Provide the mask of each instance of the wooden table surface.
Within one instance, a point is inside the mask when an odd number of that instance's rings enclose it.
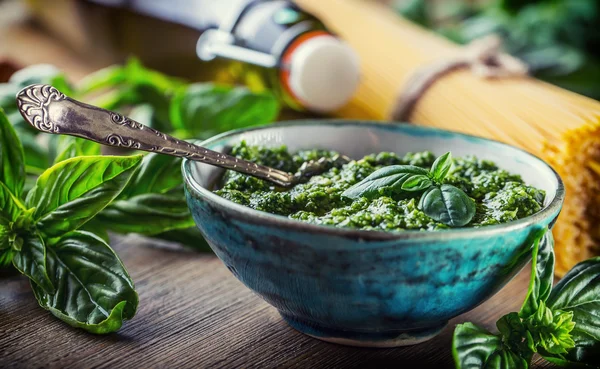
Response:
[[[105,336],[96,336],[69,327],[38,306],[27,280],[22,276],[0,277],[0,367],[15,368],[205,368],[212,367],[277,368],[286,367],[309,368],[361,368],[370,365],[380,368],[453,368],[451,353],[451,338],[454,325],[464,321],[471,321],[491,329],[502,314],[518,310],[525,294],[529,273],[525,270],[494,297],[474,310],[453,320],[439,336],[423,344],[392,349],[369,349],[349,347],[326,343],[301,334],[285,324],[275,310],[239,282],[215,256],[159,245],[154,240],[128,236],[112,242],[135,282],[140,298],[139,310],[133,320],[127,321],[118,333]]]
[[[38,306],[26,278],[16,275],[0,275],[0,367],[21,368],[43,367],[48,368],[154,368],[255,367],[344,368],[348,367],[411,368],[453,368],[450,346],[453,328],[458,322],[471,321],[493,330],[495,322],[502,314],[519,309],[527,287],[529,272],[525,270],[493,298],[472,311],[453,320],[441,334],[430,341],[419,345],[392,349],[370,349],[347,347],[322,342],[299,333],[286,325],[275,310],[235,279],[223,264],[211,254],[203,254],[160,245],[154,240],[130,236],[116,239],[112,244],[125,263],[136,285],[140,298],[139,310],[134,319],[127,322],[117,334],[96,336],[69,327]],[[43,62],[55,64],[77,79],[89,72],[91,67],[82,63],[49,37],[24,25],[17,24],[0,30],[0,54],[25,65]],[[546,364],[537,364],[533,367],[551,367]]]

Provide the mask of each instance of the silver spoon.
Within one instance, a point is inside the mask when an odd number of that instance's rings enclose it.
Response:
[[[63,134],[79,137],[109,146],[128,148],[186,158],[242,173],[268,181],[278,186],[291,187],[325,170],[332,165],[344,164],[350,160],[346,157],[339,154],[331,159],[324,158],[304,163],[298,173],[292,174],[204,148],[172,137],[117,113],[80,102],[68,97],[50,85],[36,84],[22,89],[17,95],[17,104],[21,114],[27,122],[40,131],[55,134]]]

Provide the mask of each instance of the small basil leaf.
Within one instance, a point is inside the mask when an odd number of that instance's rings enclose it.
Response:
[[[273,94],[267,92],[255,93],[243,87],[231,87],[204,83],[190,84],[186,89],[179,89],[171,101],[170,112],[170,119],[175,129],[184,129],[190,131],[197,138],[206,137],[229,130],[270,123],[276,118],[279,112],[279,103]]]
[[[194,222],[188,209],[183,193],[169,194],[163,194],[149,193],[134,196],[126,200],[117,200],[110,204],[106,209],[96,216],[95,220],[100,222],[106,227],[114,232],[123,233],[137,233],[145,235],[152,235],[176,229],[184,229],[194,226]]]
[[[531,268],[531,275],[527,295],[519,313],[520,318],[527,318],[532,315],[538,310],[540,301],[546,301],[552,289],[554,274],[554,254],[553,250],[554,242],[551,232],[544,227],[533,231],[532,236],[534,239],[533,244]]]
[[[437,221],[452,227],[460,227],[469,223],[472,219],[475,213],[475,202],[470,198],[461,190],[451,185],[444,184],[440,187],[430,187],[422,196],[419,203],[419,208],[424,211],[426,215]]]
[[[11,222],[16,220],[19,214],[23,210],[23,206],[20,202],[9,190],[4,183],[0,182],[0,225],[7,225]]]
[[[433,183],[429,177],[425,175],[412,175],[402,184],[401,189],[406,191],[415,192],[425,190],[433,185]]]
[[[375,171],[358,183],[347,189],[342,194],[342,196],[353,199],[361,197],[373,198],[380,194],[380,190],[384,190],[388,189],[394,191],[400,191],[403,184],[407,179],[414,175],[428,175],[428,170],[416,166],[408,165],[394,165],[384,167]]]
[[[452,167],[453,163],[451,153],[447,151],[447,153],[437,158],[432,165],[430,172],[433,179],[440,182],[444,179]]]
[[[575,326],[573,333],[588,336],[600,342],[600,257],[595,257],[579,263],[568,272],[557,284],[552,291],[547,301],[547,306],[553,310],[560,310],[568,312],[573,312],[573,319]]]
[[[48,237],[58,237],[81,226],[103,209],[119,194],[126,184],[134,170],[143,158],[139,156],[114,157],[108,156],[92,156],[72,158],[55,165],[43,173],[38,179],[36,185],[29,193],[26,201],[29,207],[36,208],[32,218],[38,221],[38,228]]]
[[[11,247],[11,245],[9,241],[9,229],[5,227],[6,226],[0,224],[0,250],[4,250]]]
[[[530,361],[534,352],[536,352],[536,343],[525,325],[516,312],[512,312],[504,316],[495,323],[500,333],[503,337],[503,341],[513,352],[518,353],[520,357]]]
[[[25,162],[23,148],[21,143],[14,129],[11,125],[3,111],[0,108],[0,182],[4,183],[15,196],[19,197],[22,193],[24,185],[25,173]]]
[[[92,333],[103,334],[117,331],[122,325],[123,320],[130,319],[135,315],[138,304],[138,297],[132,281],[118,257],[110,247],[100,238],[90,232],[76,231],[63,236],[56,244],[47,247],[47,268],[50,279],[57,290],[55,294],[46,294],[39,286],[32,284],[33,291],[40,305],[57,317],[72,326],[80,328]]]
[[[456,368],[461,369],[500,368],[513,369],[528,368],[528,362],[517,354],[504,346],[501,337],[491,334],[486,330],[468,322],[457,325],[454,331],[452,345],[452,350]]]
[[[5,249],[1,249],[0,252],[0,268],[5,268],[11,265],[12,265],[12,261],[14,256],[17,252],[13,249],[11,248],[7,248]]]
[[[574,368],[600,368],[600,341],[594,339],[586,335],[573,334],[573,338],[575,342],[575,347],[569,350],[569,352],[565,354],[554,354],[546,352],[541,348],[539,352],[543,358],[550,362],[560,366]]]
[[[38,235],[32,234],[24,239],[24,242],[20,252],[16,253],[13,259],[13,264],[17,270],[28,277],[41,289],[46,293],[54,295],[55,289],[48,275],[46,265],[46,247],[42,238]]]

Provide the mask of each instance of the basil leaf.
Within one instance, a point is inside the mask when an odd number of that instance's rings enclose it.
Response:
[[[96,71],[90,74],[89,74],[80,81],[77,86],[78,93],[84,95],[106,88],[110,88],[120,84],[126,81],[127,76],[125,68],[119,65],[114,65]]]
[[[101,239],[108,244],[110,244],[110,238],[106,226],[100,222],[96,219],[98,215],[93,218],[78,229],[79,231],[83,231],[87,232],[92,233]]]
[[[13,259],[13,264],[17,270],[31,279],[40,289],[49,294],[54,294],[55,289],[48,275],[46,265],[46,247],[42,238],[36,234],[32,234],[24,239],[23,245],[20,251],[16,253]]]
[[[134,173],[131,179],[119,197],[119,199],[125,199],[135,196],[150,193],[165,193],[183,184],[181,173],[181,159],[176,157],[152,153],[144,156],[141,163]],[[181,197],[184,196],[182,191]]]
[[[3,111],[0,108],[0,182],[4,183],[13,194],[18,197],[21,195],[24,186],[25,172],[23,147],[14,129],[11,125]]]
[[[19,213],[23,210],[23,206],[20,202],[9,190],[4,183],[0,182],[0,225],[7,225],[11,222],[16,220]]]
[[[25,155],[25,160],[26,172],[38,175],[50,166],[49,153],[47,148],[37,142],[36,135],[27,130],[14,128],[22,144]]]
[[[547,300],[552,289],[554,274],[554,265],[555,261],[553,249],[554,241],[552,234],[546,227],[533,231],[534,242],[532,251],[531,274],[527,295],[519,313],[520,318],[527,318],[536,313],[539,307],[539,302]]]
[[[123,320],[130,319],[135,315],[138,304],[138,297],[132,281],[118,257],[110,247],[100,238],[90,232],[76,231],[63,236],[56,244],[47,247],[47,269],[51,281],[56,288],[56,293],[51,295],[44,292],[39,286],[32,284],[33,291],[40,305],[51,312],[55,316],[72,326],[80,328],[92,333],[103,334],[117,331],[122,325]]]
[[[14,256],[16,253],[15,249],[10,248],[6,248],[8,249],[0,249],[0,268],[5,268],[11,265],[12,265],[12,261]]]
[[[9,240],[9,231],[6,227],[6,226],[0,224],[0,250],[3,250],[8,248],[11,246]]]
[[[432,165],[430,172],[431,177],[436,181],[441,182],[446,176],[452,167],[453,163],[451,153],[447,151],[447,153],[437,158]]]
[[[444,184],[439,187],[432,187],[423,194],[418,205],[419,209],[423,210],[426,215],[437,221],[452,227],[460,227],[469,223],[475,214],[475,202],[470,198],[461,190],[451,185]]]
[[[425,175],[414,175],[410,177],[402,184],[401,189],[406,191],[415,192],[421,191],[430,187],[434,184],[429,177]]]
[[[353,199],[361,197],[373,198],[380,194],[380,191],[387,190],[394,192],[399,192],[403,184],[406,180],[414,175],[428,175],[428,170],[416,166],[408,165],[393,165],[384,167],[375,171],[358,183],[347,189],[342,194],[342,196]]]
[[[572,333],[594,338],[596,341],[600,341],[600,257],[595,257],[579,263],[568,272],[557,284],[552,291],[547,301],[548,307],[554,310],[560,310],[568,312],[573,312],[573,321],[576,323]]]
[[[194,226],[194,222],[191,216],[183,193],[171,194],[163,194],[149,193],[147,194],[137,195],[126,200],[118,200],[113,202],[104,211],[97,215],[96,220],[100,222],[113,231],[121,233],[137,233],[145,235],[152,235],[175,229],[183,229]]]
[[[78,153],[77,146],[75,142],[71,142],[70,144],[63,148],[55,158],[54,160],[54,164],[57,164],[65,160],[78,156]]]
[[[107,156],[93,156],[72,158],[55,165],[43,173],[38,179],[36,185],[29,193],[26,201],[28,206],[36,208],[33,217],[38,223],[38,228],[47,236],[51,238],[60,236],[81,226],[103,209],[119,194],[126,184],[134,170],[141,160],[141,156],[112,157]]]
[[[524,359],[504,346],[501,337],[490,333],[486,330],[468,322],[456,326],[453,337],[452,346],[452,350],[456,368],[461,369],[500,368],[513,369],[528,368],[528,362]]]
[[[276,118],[279,112],[279,103],[274,95],[267,92],[255,93],[243,87],[235,87],[216,85],[208,83],[197,83],[189,85],[186,89],[178,90],[171,101],[170,112],[170,119],[175,129],[184,129],[190,131],[196,138],[207,137],[230,130],[269,123]]]
[[[540,355],[545,359],[550,362],[560,366],[575,368],[596,368],[600,367],[600,342],[588,336],[574,334],[573,337],[575,341],[575,347],[570,350],[567,354],[553,354],[540,350]]]
[[[536,351],[537,342],[534,341],[533,337],[521,319],[515,311],[504,316],[495,323],[500,333],[503,337],[503,342],[514,352],[529,362]]]

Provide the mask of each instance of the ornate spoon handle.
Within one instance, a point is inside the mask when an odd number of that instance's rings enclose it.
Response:
[[[44,132],[76,136],[102,144],[112,146],[129,148],[181,157],[229,169],[266,180],[280,186],[289,186],[294,184],[294,176],[288,173],[207,149],[175,138],[114,112],[96,107],[71,99],[52,86],[39,84],[26,87],[17,94],[17,104],[24,119],[37,129]]]

